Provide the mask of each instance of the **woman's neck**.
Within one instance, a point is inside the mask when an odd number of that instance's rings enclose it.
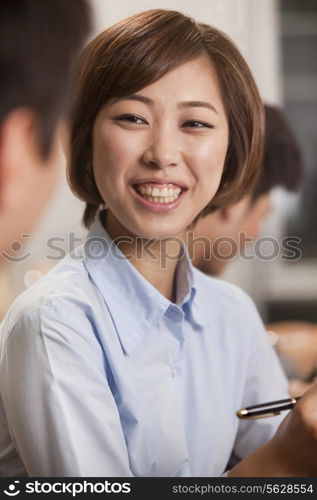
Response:
[[[156,244],[152,244],[151,248],[151,252],[157,256],[154,258],[146,252],[141,259],[131,259],[130,261],[146,280],[152,284],[160,293],[172,302],[176,302],[175,283],[175,274],[177,263],[177,259],[172,261],[160,252],[159,246],[165,242],[161,240],[157,240]],[[149,240],[144,240],[145,245],[149,243]],[[127,252],[131,252],[130,248]],[[122,252],[126,255],[124,251]],[[177,254],[178,256],[179,250]]]
[[[148,282],[152,284],[160,293],[172,302],[176,302],[175,285],[175,274],[181,248],[181,238],[149,239],[138,237],[132,234],[128,234],[124,227],[121,231],[118,224],[112,225],[112,217],[102,217],[102,223],[111,237],[116,243],[121,252],[127,257],[130,262]]]

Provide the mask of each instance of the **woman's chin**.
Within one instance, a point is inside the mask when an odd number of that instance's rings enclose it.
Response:
[[[148,226],[147,228],[144,224],[142,228],[135,228],[136,230],[134,234],[145,239],[160,239],[175,238],[179,236],[184,233],[185,229],[184,227],[179,225],[165,224],[159,225],[161,224],[153,224]]]
[[[120,218],[115,216],[108,210],[105,226],[110,235],[118,237],[122,236],[139,237],[145,239],[157,239],[174,238],[183,234],[185,231],[188,225],[187,221],[181,220],[176,220],[171,217],[168,217],[169,220],[163,220],[163,217],[125,217]]]

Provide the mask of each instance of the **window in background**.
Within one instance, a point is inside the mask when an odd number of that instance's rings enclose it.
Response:
[[[274,268],[270,293],[266,309],[267,321],[292,320],[307,320],[317,322],[317,0],[279,0],[280,10],[281,48],[282,61],[284,104],[286,115],[301,147],[304,163],[307,169],[306,177],[298,196],[293,205],[293,209],[289,209],[284,228],[284,236],[296,236],[301,238],[300,249],[303,255],[298,262],[284,262],[282,266]]]
[[[287,232],[298,235],[302,238],[302,250],[304,259],[317,258],[317,124],[317,0],[281,0],[282,57],[284,80],[285,110],[294,131],[302,148],[304,161],[307,167],[307,177],[300,193],[296,215],[288,221]]]

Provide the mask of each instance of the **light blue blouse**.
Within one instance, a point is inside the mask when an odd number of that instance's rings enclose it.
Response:
[[[113,242],[97,217],[88,235],[86,243],[52,269],[43,279],[21,295],[12,306],[1,326],[0,357],[0,475],[7,476],[217,476],[222,474],[233,451],[239,457],[244,457],[272,436],[280,421],[280,417],[244,422],[238,420],[234,413],[240,407],[287,397],[287,383],[252,300],[238,288],[205,275],[192,266],[185,249],[177,266],[176,283],[176,303],[172,303],[147,282]]]

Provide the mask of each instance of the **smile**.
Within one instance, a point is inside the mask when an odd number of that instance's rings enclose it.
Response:
[[[178,205],[184,194],[186,190],[171,184],[167,184],[142,183],[133,185],[133,190],[138,200],[142,202],[143,205],[155,211],[163,211],[170,210],[174,208]]]
[[[157,203],[168,203],[176,200],[179,196],[181,192],[181,188],[175,186],[169,187],[165,185],[155,186],[148,184],[139,184],[135,186],[135,188],[141,196],[149,201]]]

